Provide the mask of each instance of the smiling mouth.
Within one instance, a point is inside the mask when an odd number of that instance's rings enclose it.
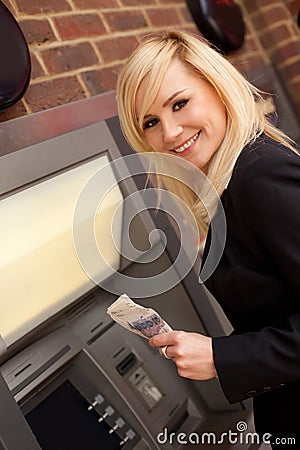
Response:
[[[200,133],[200,131],[198,131],[193,137],[189,139],[186,143],[179,147],[172,150],[175,151],[177,153],[181,153],[191,146],[196,140],[198,137]]]

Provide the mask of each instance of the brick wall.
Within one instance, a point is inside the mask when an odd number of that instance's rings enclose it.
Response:
[[[164,29],[169,26],[179,25],[196,30],[184,0],[3,0],[4,4],[10,9],[23,31],[30,48],[32,67],[32,73],[30,85],[22,100],[0,115],[0,121],[3,121],[106,92],[114,89],[118,72],[124,60],[136,44],[139,36],[151,31]],[[270,62],[276,65],[291,96],[295,110],[300,114],[300,36],[296,21],[300,0],[236,0],[242,8],[247,31],[244,47],[229,58],[246,75],[250,70],[263,67]]]
[[[269,60],[274,66],[283,81],[284,86],[298,116],[300,119],[300,30],[297,24],[297,18],[300,7],[300,0],[286,0],[282,1],[274,0],[243,0],[243,6],[245,10],[245,14],[252,28],[253,32],[260,43],[264,52]]]

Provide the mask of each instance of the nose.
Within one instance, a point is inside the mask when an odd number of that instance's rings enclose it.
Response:
[[[166,143],[170,143],[175,142],[178,137],[180,136],[183,131],[183,127],[175,121],[171,119],[166,119],[162,121],[162,123],[163,141]]]

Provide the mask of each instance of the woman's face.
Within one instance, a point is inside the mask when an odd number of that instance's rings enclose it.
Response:
[[[179,60],[173,60],[166,72],[155,100],[148,110],[143,120],[143,126],[145,138],[154,151],[170,154],[183,158],[192,163],[206,173],[209,161],[222,142],[225,135],[226,125],[226,115],[225,108],[215,90],[212,86],[190,70]],[[144,80],[138,90],[136,101],[136,109],[138,117],[144,97],[145,85]]]

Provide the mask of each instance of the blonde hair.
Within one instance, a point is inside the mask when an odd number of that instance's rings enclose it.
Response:
[[[145,139],[143,128],[143,117],[154,101],[160,87],[163,78],[171,62],[176,58],[213,86],[225,106],[227,117],[227,126],[225,136],[221,145],[210,160],[207,176],[219,196],[221,196],[231,175],[237,158],[246,144],[254,141],[262,132],[286,146],[294,150],[291,140],[281,131],[272,125],[267,116],[264,100],[261,92],[244,78],[242,74],[228,61],[208,44],[205,40],[186,31],[174,30],[150,36],[132,53],[119,75],[117,86],[117,99],[119,116],[122,130],[129,144],[138,152],[154,152]],[[211,190],[208,184],[201,194],[203,202],[187,189],[181,186],[181,192],[176,188],[177,192],[194,212],[200,231],[207,233],[209,222],[208,205],[215,201],[216,196],[211,194]],[[136,112],[136,98],[138,90],[143,80],[147,81],[142,104],[138,119]],[[175,190],[169,178],[162,183],[171,191]]]

